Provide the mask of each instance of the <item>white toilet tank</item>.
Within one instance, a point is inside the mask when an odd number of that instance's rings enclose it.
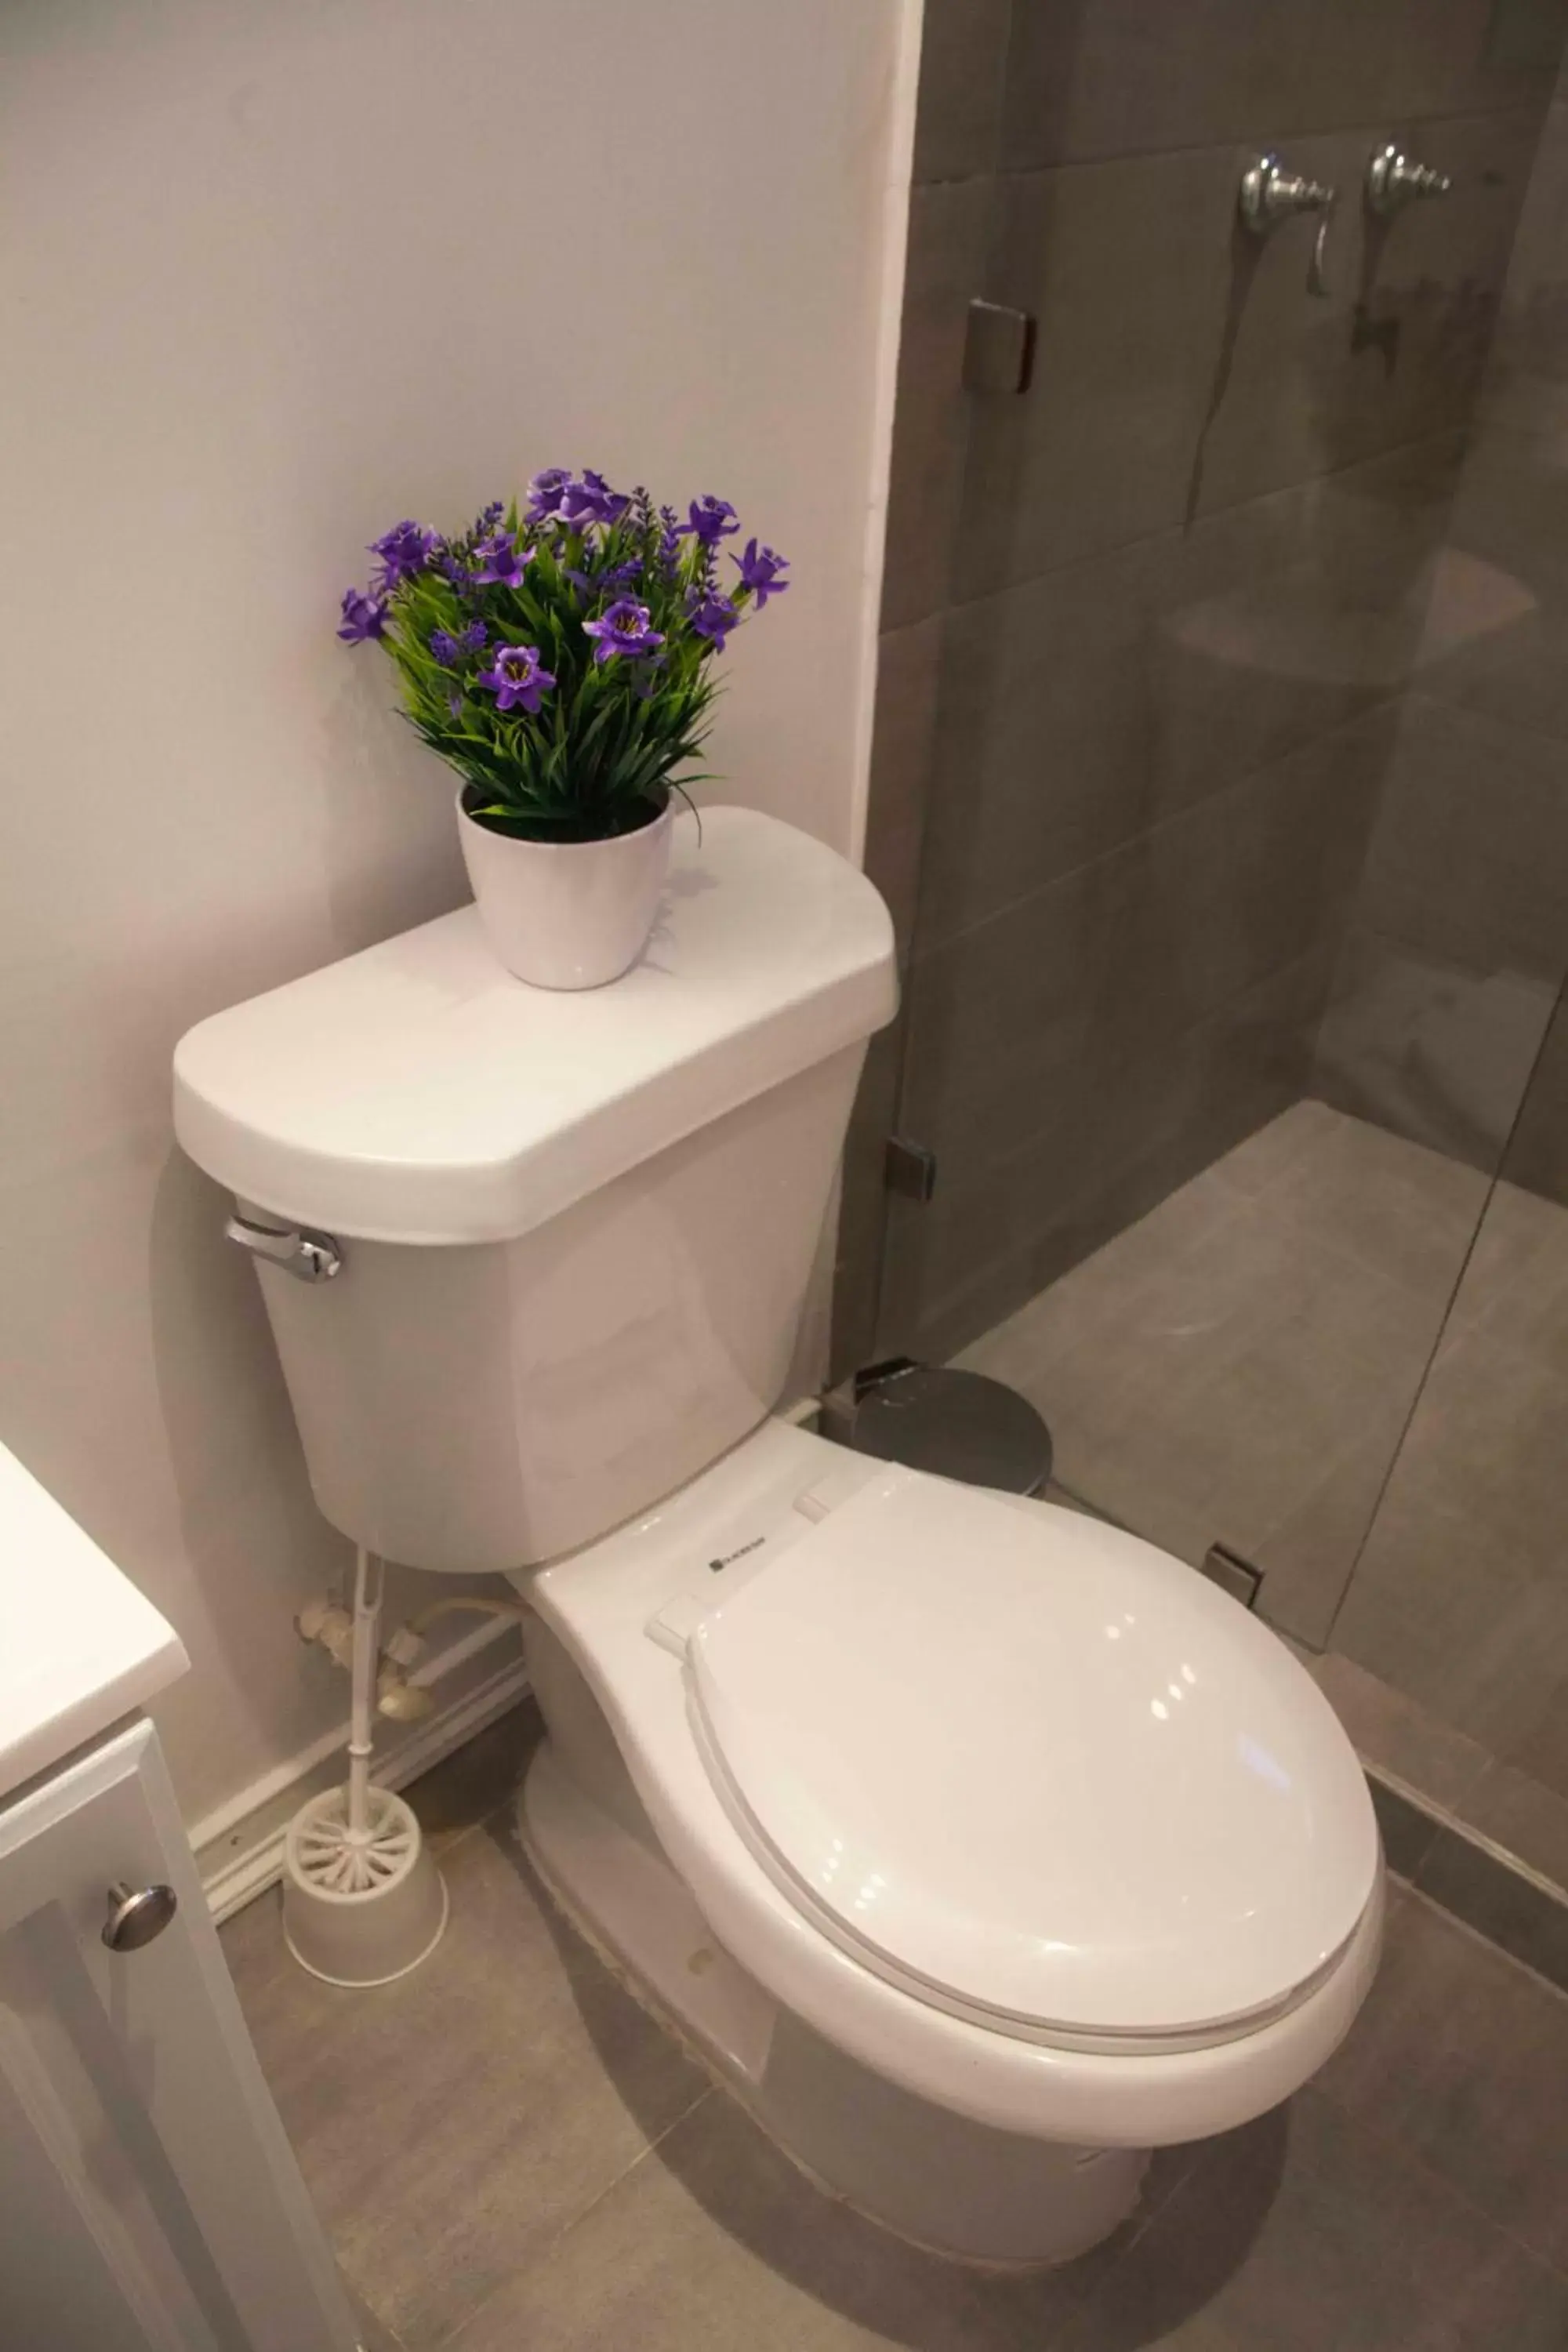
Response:
[[[258,1256],[259,1277],[321,1509],[344,1533],[384,1558],[452,1573],[501,1571],[560,1555],[654,1504],[735,1444],[780,1401],[866,1042],[896,1009],[892,928],[876,890],[845,859],[794,828],[745,809],[719,808],[679,819],[665,908],[643,961],[619,981],[595,991],[557,994],[517,982],[494,961],[469,907],[202,1022],[176,1048],[174,1104],[179,1141],[256,1224],[330,1236],[341,1267],[311,1282]]]

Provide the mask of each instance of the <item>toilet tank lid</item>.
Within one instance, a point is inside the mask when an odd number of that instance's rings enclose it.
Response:
[[[645,956],[621,980],[594,991],[556,993],[514,980],[488,950],[471,905],[208,1018],[184,1036],[174,1054],[174,1128],[189,1157],[244,1200],[291,1220],[367,1239],[420,1244],[481,1243],[517,1237],[699,1128],[868,1036],[892,1018],[897,996],[891,921],[875,887],[842,856],[795,827],[751,810],[719,806],[678,818],[666,903]]]

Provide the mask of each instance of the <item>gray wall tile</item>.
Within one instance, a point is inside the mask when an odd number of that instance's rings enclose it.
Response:
[[[1479,973],[1390,940],[1362,920],[1359,899],[1346,936],[1318,1041],[1312,1085],[1321,1097],[1356,1116],[1489,1171],[1498,1167],[1552,1011],[1553,991],[1548,982],[1506,972]]]
[[[1442,1829],[1417,1870],[1415,1885],[1436,1903],[1562,1991],[1568,1992],[1568,1905],[1456,1831]],[[1563,2107],[1559,2068],[1556,2106]],[[1561,2182],[1556,2189],[1561,2217]]]
[[[1459,1804],[1460,1818],[1556,1886],[1568,1901],[1568,1798],[1510,1765],[1491,1763]]]
[[[1436,1718],[1339,1652],[1330,1652],[1307,1663],[1365,1762],[1384,1769],[1438,1804],[1460,1806],[1478,1788],[1489,1768],[1488,1751]]]
[[[901,960],[906,961],[911,946],[928,803],[936,748],[938,690],[942,643],[942,621],[936,616],[883,635],[880,638],[864,867],[890,907]]]
[[[1555,443],[1491,425],[1481,433],[1466,464],[1419,664],[1422,690],[1434,698],[1563,740],[1568,735],[1568,484]]]
[[[1037,323],[1033,383],[1023,397],[991,397],[975,404],[955,576],[958,594],[970,597],[1176,523],[1185,512],[1197,436],[1210,395],[1224,322],[1237,171],[1229,152],[1210,150],[1007,178],[1000,185],[998,228],[984,292],[1029,311]]]
[[[1419,632],[1433,548],[1420,546],[1401,485],[1378,501],[1382,461],[1323,487],[1287,492],[957,607],[946,621],[940,729],[920,932],[928,948],[1321,735],[1397,691]],[[1439,499],[1426,515],[1433,536],[1441,529]]]
[[[1421,158],[1453,174],[1457,187],[1442,204],[1414,208],[1386,226],[1374,223],[1360,203],[1359,184],[1373,140],[1364,129],[1291,142],[1290,165],[1342,190],[1329,241],[1328,299],[1312,300],[1304,290],[1313,224],[1289,222],[1260,246],[1237,235],[1231,299],[1234,339],[1201,461],[1201,504],[1215,508],[1357,462],[1374,453],[1462,425],[1474,405],[1506,273],[1510,243],[1533,152],[1537,118],[1523,113],[1423,125],[1417,134]]]
[[[1483,388],[1480,413],[1484,424],[1549,434],[1558,429],[1568,414],[1568,301],[1565,298],[1564,254],[1568,249],[1568,103],[1560,96],[1546,113],[1510,262],[1500,316]]]
[[[1540,107],[1552,89],[1565,30],[1562,0],[1321,0],[1313,11],[1313,37],[1302,63],[1301,100],[1318,125],[1479,113],[1514,105]]]
[[[884,1175],[887,1139],[896,1129],[899,1082],[903,1045],[901,1023],[896,1023],[872,1038],[845,1143],[830,1345],[829,1385],[871,1361],[877,1354],[877,1311],[881,1276],[882,1236],[887,1201]]]
[[[1398,1876],[1412,1881],[1431,1851],[1440,1828],[1430,1813],[1374,1775],[1369,1780],[1388,1868]]]
[[[1180,814],[920,957],[911,974],[905,1114],[915,1131],[936,1143],[950,1134],[965,1160],[997,1158],[1036,1123],[1043,1092],[1093,1095],[1134,1060],[1156,1060],[1170,1043],[1281,969],[1321,951],[1331,939],[1355,878],[1380,778],[1386,721],[1375,713]]]
[[[1069,162],[1225,142],[1251,137],[1263,143],[1295,120],[1295,93],[1310,44],[1311,10],[1285,0],[1185,0],[1177,20],[1166,0],[1017,0],[1005,113],[1004,158],[1009,169],[1025,170]]]
[[[1544,104],[1551,91],[1563,41],[1563,0],[1187,0],[1177,21],[1163,0],[1018,0],[1005,111],[1003,159],[1011,169],[1226,142],[1268,142],[1337,128]]]
[[[1021,1075],[1014,1101],[1001,1096],[975,1110],[955,1086],[947,1104],[925,1098],[925,1118],[906,1102],[909,1126],[937,1147],[942,1168],[936,1197],[927,1208],[891,1202],[879,1351],[899,1349],[940,1357],[962,1347],[1111,1238],[1300,1094],[1327,973],[1327,959],[1316,952],[1174,1035],[1119,1050],[1064,1050],[1058,1064]]]
[[[968,302],[981,289],[995,184],[973,179],[914,189],[911,198],[886,540],[882,626],[890,630],[927,616],[948,601],[952,547],[963,484],[970,405],[961,380]]]
[[[1509,1140],[1502,1171],[1510,1181],[1568,1208],[1568,1003],[1560,1000],[1552,1013],[1517,1123]]]
[[[1357,910],[1362,925],[1419,953],[1479,973],[1504,972],[1558,986],[1568,963],[1568,804],[1561,748],[1503,721],[1439,705],[1417,693],[1407,703]]]
[[[925,0],[913,168],[916,182],[955,179],[984,173],[995,168],[1012,0]]]
[[[1568,1798],[1568,1644],[1562,1640],[1563,1626],[1553,1618],[1551,1628],[1547,1672],[1531,1676],[1530,1689],[1521,1689],[1519,1711],[1499,1736],[1496,1743],[1500,1759],[1520,1769],[1564,1798]]]

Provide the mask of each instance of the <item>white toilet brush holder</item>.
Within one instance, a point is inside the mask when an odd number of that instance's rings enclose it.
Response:
[[[379,1645],[380,1580],[362,1549],[356,1567],[349,1782],[310,1799],[292,1818],[285,1836],[283,1914],[285,1940],[292,1955],[310,1973],[336,1985],[362,1988],[385,1984],[411,1971],[433,1951],[446,1928],[447,1893],[412,1809],[395,1793],[373,1786],[369,1779]]]

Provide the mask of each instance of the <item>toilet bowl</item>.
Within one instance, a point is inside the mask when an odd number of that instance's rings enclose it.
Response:
[[[824,2186],[914,2241],[975,2262],[1060,2262],[1105,2236],[1131,2206],[1150,2148],[1232,2126],[1287,2096],[1323,2062],[1352,2019],[1376,1965],[1383,1897],[1376,1827],[1354,1754],[1311,1680],[1268,1631],[1174,1559],[1100,1522],[874,1462],[777,1418],[868,1038],[896,1009],[896,965],[889,915],[866,878],[825,845],[754,811],[717,807],[677,820],[668,895],[644,959],[611,987],[568,994],[531,989],[497,964],[468,907],[202,1022],[176,1049],[174,1116],[182,1146],[235,1200],[230,1237],[250,1249],[321,1513],[366,1550],[431,1571],[509,1574],[533,1604],[527,1654],[549,1732],[522,1794],[522,1834],[563,1905],[647,2000]]]
[[[1383,1912],[1380,1844],[1363,1776],[1328,1703],[1281,1643],[1227,1597],[1151,1545],[1074,1513],[868,1462],[799,1429],[772,1422],[657,1512],[571,1559],[517,1580],[538,1612],[528,1655],[550,1732],[520,1799],[522,1838],[563,1907],[811,2174],[878,2221],[937,2251],[998,2264],[1065,2261],[1101,2238],[1132,2206],[1150,2148],[1230,2128],[1286,2098],[1322,2063],[1350,2026],[1376,1969]]]

